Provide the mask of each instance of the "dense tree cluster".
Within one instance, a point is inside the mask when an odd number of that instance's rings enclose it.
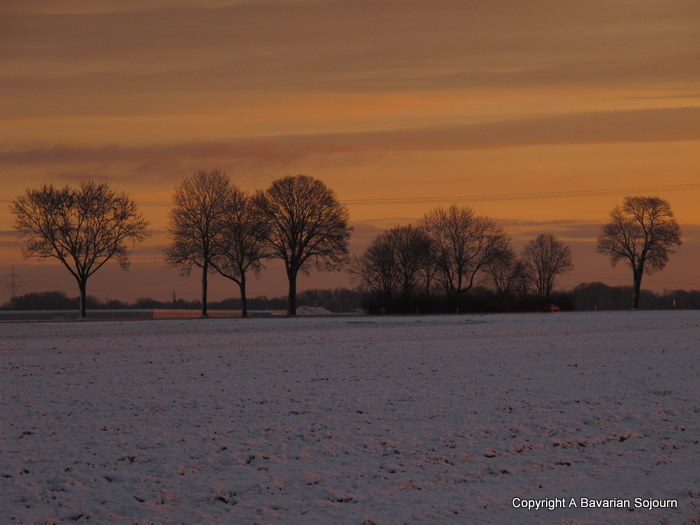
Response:
[[[472,310],[487,308],[491,311],[518,308],[542,308],[552,297],[554,284],[557,277],[573,268],[570,248],[552,235],[541,235],[526,245],[521,256],[517,257],[511,245],[510,236],[490,218],[477,215],[471,208],[452,206],[448,208],[438,208],[427,213],[417,225],[396,226],[377,235],[363,254],[354,258],[352,269],[359,286],[366,293],[366,303],[370,310],[403,312]]]

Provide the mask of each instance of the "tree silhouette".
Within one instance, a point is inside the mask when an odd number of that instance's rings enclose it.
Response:
[[[215,240],[221,235],[224,228],[224,217],[227,211],[230,181],[221,170],[214,170],[210,172],[201,171],[184,179],[180,185],[175,188],[174,205],[169,212],[171,244],[164,251],[167,264],[180,268],[183,274],[189,275],[194,266],[202,270],[201,284],[202,302],[201,316],[207,317],[208,273],[212,270],[211,261],[214,255]]]
[[[308,273],[312,266],[319,270],[338,270],[348,259],[348,243],[352,229],[349,225],[349,214],[346,207],[338,202],[334,192],[321,181],[306,175],[285,176],[273,182],[267,190],[258,192],[255,197],[255,204],[270,225],[269,241],[273,256],[283,261],[289,283],[288,304],[288,315],[296,315],[296,294],[298,272]]]
[[[509,295],[512,291],[516,284],[517,276],[517,258],[515,253],[511,247],[507,244],[502,250],[498,251],[484,269],[486,276],[486,280],[492,284],[497,294],[503,298]]]
[[[425,215],[421,224],[431,241],[434,261],[439,270],[439,274],[446,292],[451,295],[465,293],[473,287],[476,276],[486,268],[491,262],[508,248],[510,241],[506,232],[489,218],[477,216],[470,207],[458,207],[454,205],[448,208],[437,208]]]
[[[390,303],[395,295],[399,295],[404,302],[414,293],[421,282],[426,283],[426,291],[428,290],[432,276],[430,263],[430,240],[423,229],[410,225],[396,226],[377,235],[363,254],[356,258],[351,271],[356,277],[361,287],[377,297]]]
[[[610,213],[610,222],[602,226],[602,231],[597,243],[598,252],[609,256],[613,267],[621,260],[625,260],[631,267],[633,274],[633,286],[632,309],[638,308],[643,275],[662,270],[666,266],[670,254],[676,253],[673,247],[682,245],[680,228],[675,220],[669,203],[658,197],[635,197],[627,196],[622,206],[616,206]]]
[[[524,247],[521,260],[524,267],[525,274],[537,293],[545,302],[549,299],[557,277],[562,274],[571,271],[573,267],[570,247],[550,234],[541,234]]]
[[[87,280],[113,257],[124,271],[129,267],[127,243],[145,240],[150,235],[147,231],[148,222],[138,213],[136,203],[125,194],[118,194],[111,190],[107,184],[98,184],[93,181],[85,181],[76,188],[69,187],[59,188],[47,184],[38,189],[28,189],[25,194],[16,198],[9,208],[15,216],[15,227],[27,241],[23,249],[25,257],[54,258],[60,261],[77,281],[80,293],[80,316],[86,317]]]
[[[212,266],[223,276],[237,283],[239,287],[242,307],[241,317],[248,317],[247,304],[246,285],[248,271],[258,273],[262,267],[262,259],[269,257],[269,247],[266,243],[270,233],[269,224],[265,221],[251,199],[236,187],[231,186],[228,191],[225,209],[222,219],[223,223],[213,241],[213,255],[211,259]]]

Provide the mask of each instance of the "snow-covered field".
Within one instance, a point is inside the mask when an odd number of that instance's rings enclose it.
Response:
[[[0,323],[0,514],[3,523],[338,523],[359,524],[434,523],[700,523],[700,312],[657,312],[458,316],[26,323]],[[621,500],[625,508],[582,508],[583,503],[616,504]],[[677,508],[644,508],[676,502]]]

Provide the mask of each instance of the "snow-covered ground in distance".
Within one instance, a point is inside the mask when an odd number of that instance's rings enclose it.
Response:
[[[700,311],[441,316],[26,323],[0,323],[0,515],[5,523],[336,523],[359,524],[434,523],[697,523],[700,518],[700,353]],[[625,508],[581,508],[587,503]],[[677,508],[645,508],[677,502]]]

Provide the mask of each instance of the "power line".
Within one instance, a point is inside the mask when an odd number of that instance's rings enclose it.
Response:
[[[655,192],[662,191],[691,191],[700,189],[700,183],[686,183],[688,184],[662,185],[627,187],[545,192],[505,193],[448,196],[403,198],[374,198],[348,199],[340,202],[350,205],[383,205],[406,204],[436,204],[448,202],[474,202],[497,201],[528,200],[591,197],[629,193]]]
[[[630,193],[690,191],[700,190],[700,183],[686,183],[682,184],[638,186],[543,192],[501,193],[465,195],[423,197],[399,197],[393,198],[387,197],[344,199],[339,202],[352,206],[395,205],[435,204],[457,202],[479,202],[502,201],[532,200],[566,198],[581,198]],[[137,201],[138,206],[151,207],[172,207],[172,202],[154,201]],[[0,203],[11,203],[11,199],[0,199]]]
[[[352,206],[395,205],[436,204],[454,202],[478,202],[501,201],[531,200],[565,198],[580,198],[631,193],[656,192],[663,191],[691,191],[700,189],[700,183],[687,183],[671,185],[658,185],[576,190],[544,192],[502,193],[425,197],[398,197],[394,198],[384,197],[371,197],[340,200],[341,203]],[[147,206],[172,206],[167,202],[142,201],[138,205]]]

